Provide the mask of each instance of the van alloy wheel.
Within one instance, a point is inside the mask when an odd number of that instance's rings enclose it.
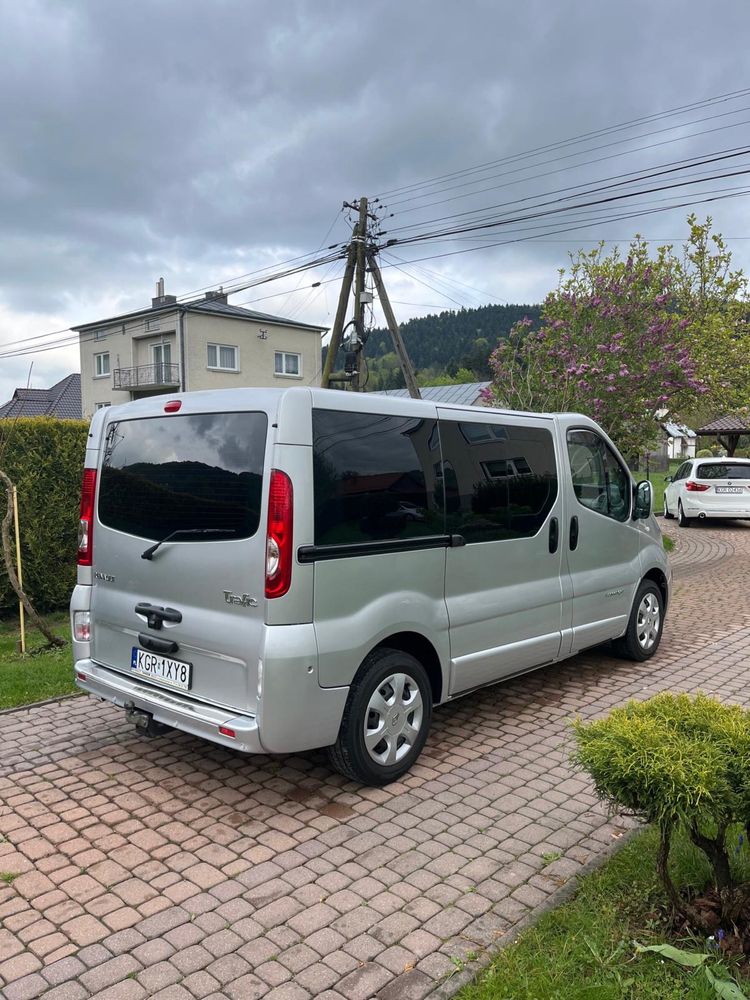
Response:
[[[342,774],[364,784],[384,785],[401,777],[417,759],[426,741],[432,713],[432,689],[424,667],[415,657],[400,650],[380,646],[365,658],[351,685],[337,741],[329,750],[330,763]]]
[[[644,651],[648,652],[659,638],[661,626],[661,611],[659,602],[653,592],[645,594],[638,608],[636,633],[639,644]]]
[[[612,647],[616,654],[630,660],[645,661],[654,655],[661,641],[664,612],[664,598],[661,590],[655,582],[647,579],[642,582],[636,594],[625,634],[612,642]]]
[[[686,516],[683,509],[682,502],[678,500],[678,513],[677,518],[679,527],[684,528],[690,527],[691,523],[691,519]]]

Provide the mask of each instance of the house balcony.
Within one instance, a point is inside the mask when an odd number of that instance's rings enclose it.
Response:
[[[113,370],[113,388],[123,390],[148,389],[167,389],[178,388],[180,384],[178,364],[158,363],[149,365],[143,365],[131,368],[118,368]]]

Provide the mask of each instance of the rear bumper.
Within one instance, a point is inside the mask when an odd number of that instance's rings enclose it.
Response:
[[[698,500],[689,500],[682,498],[684,514],[688,517],[697,517],[731,519],[750,519],[750,501],[746,501],[742,504],[719,504],[715,502],[702,502]]]
[[[233,715],[231,711],[181,697],[178,691],[157,689],[140,683],[120,673],[101,666],[88,659],[75,662],[76,682],[77,686],[90,693],[124,708],[131,705],[151,714],[155,720],[182,731],[246,753],[264,753],[256,717],[249,715]],[[230,728],[237,735],[234,739],[219,732],[219,726]],[[85,675],[84,681],[79,675]]]

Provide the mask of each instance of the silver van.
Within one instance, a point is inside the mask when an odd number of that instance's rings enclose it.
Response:
[[[237,389],[152,397],[98,411],[91,422],[82,488],[78,581],[71,603],[76,682],[82,689],[125,708],[133,723],[152,736],[173,727],[247,753],[288,753],[328,746],[334,767],[357,781],[381,786],[401,776],[417,758],[427,737],[433,706],[608,641],[624,656],[644,661],[658,650],[671,580],[647,482],[635,484],[620,454],[597,425],[584,416],[533,414],[294,386],[288,389]]]

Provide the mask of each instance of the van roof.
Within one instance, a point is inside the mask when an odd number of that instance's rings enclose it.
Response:
[[[186,412],[229,411],[250,407],[276,412],[282,397],[288,394],[309,393],[313,406],[329,409],[342,408],[356,412],[392,412],[434,414],[437,408],[450,411],[523,416],[532,412],[537,416],[548,418],[575,418],[595,426],[589,417],[572,413],[548,413],[484,407],[399,396],[395,397],[379,393],[359,393],[308,386],[287,386],[283,387],[246,387],[162,394],[106,408],[108,420],[126,413],[132,417],[152,415],[163,412],[165,404],[174,400],[181,400]]]

